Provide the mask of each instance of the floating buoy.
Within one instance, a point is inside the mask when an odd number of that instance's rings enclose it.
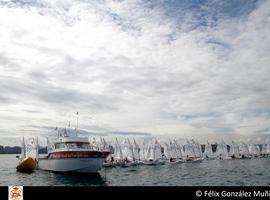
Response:
[[[31,172],[35,170],[37,163],[32,157],[27,157],[25,158],[19,162],[19,163],[16,167],[17,171],[24,172]]]

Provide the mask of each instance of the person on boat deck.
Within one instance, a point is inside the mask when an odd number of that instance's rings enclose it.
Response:
[[[171,162],[173,162],[173,158],[171,156],[170,161]]]
[[[111,159],[111,163],[115,162],[114,161],[114,157],[112,155]]]

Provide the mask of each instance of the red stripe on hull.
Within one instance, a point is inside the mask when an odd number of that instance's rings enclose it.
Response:
[[[91,151],[65,151],[61,152],[53,152],[48,155],[48,159],[59,159],[76,158],[105,158],[111,153],[109,152]]]

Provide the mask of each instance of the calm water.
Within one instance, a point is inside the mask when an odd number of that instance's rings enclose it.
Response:
[[[241,160],[214,160],[204,161],[201,163],[168,164],[160,166],[136,166],[128,168],[122,168],[118,167],[100,171],[99,175],[94,176],[84,175],[68,175],[58,174],[37,170],[36,172],[29,174],[16,172],[15,167],[18,161],[15,157],[15,155],[0,155],[0,185],[3,186],[12,185],[35,186],[97,186],[101,185],[124,186],[141,186],[145,185],[150,186],[180,186],[203,185],[210,185],[244,186],[242,185],[252,186],[256,185],[261,186],[270,186],[270,171],[268,168],[270,165],[270,158],[265,158]]]

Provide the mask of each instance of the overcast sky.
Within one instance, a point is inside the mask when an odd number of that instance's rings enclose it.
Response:
[[[67,121],[71,120],[71,127],[76,125],[76,112],[80,113],[79,127],[83,129],[92,132],[148,133],[155,135],[187,137],[191,136],[211,139],[216,136],[225,137],[251,137],[262,141],[270,135],[270,1],[240,0],[154,0],[150,1],[136,0],[121,1],[115,0],[24,0],[20,1],[0,0],[0,143],[6,138],[24,135],[36,135],[45,134],[56,126],[67,126]]]

